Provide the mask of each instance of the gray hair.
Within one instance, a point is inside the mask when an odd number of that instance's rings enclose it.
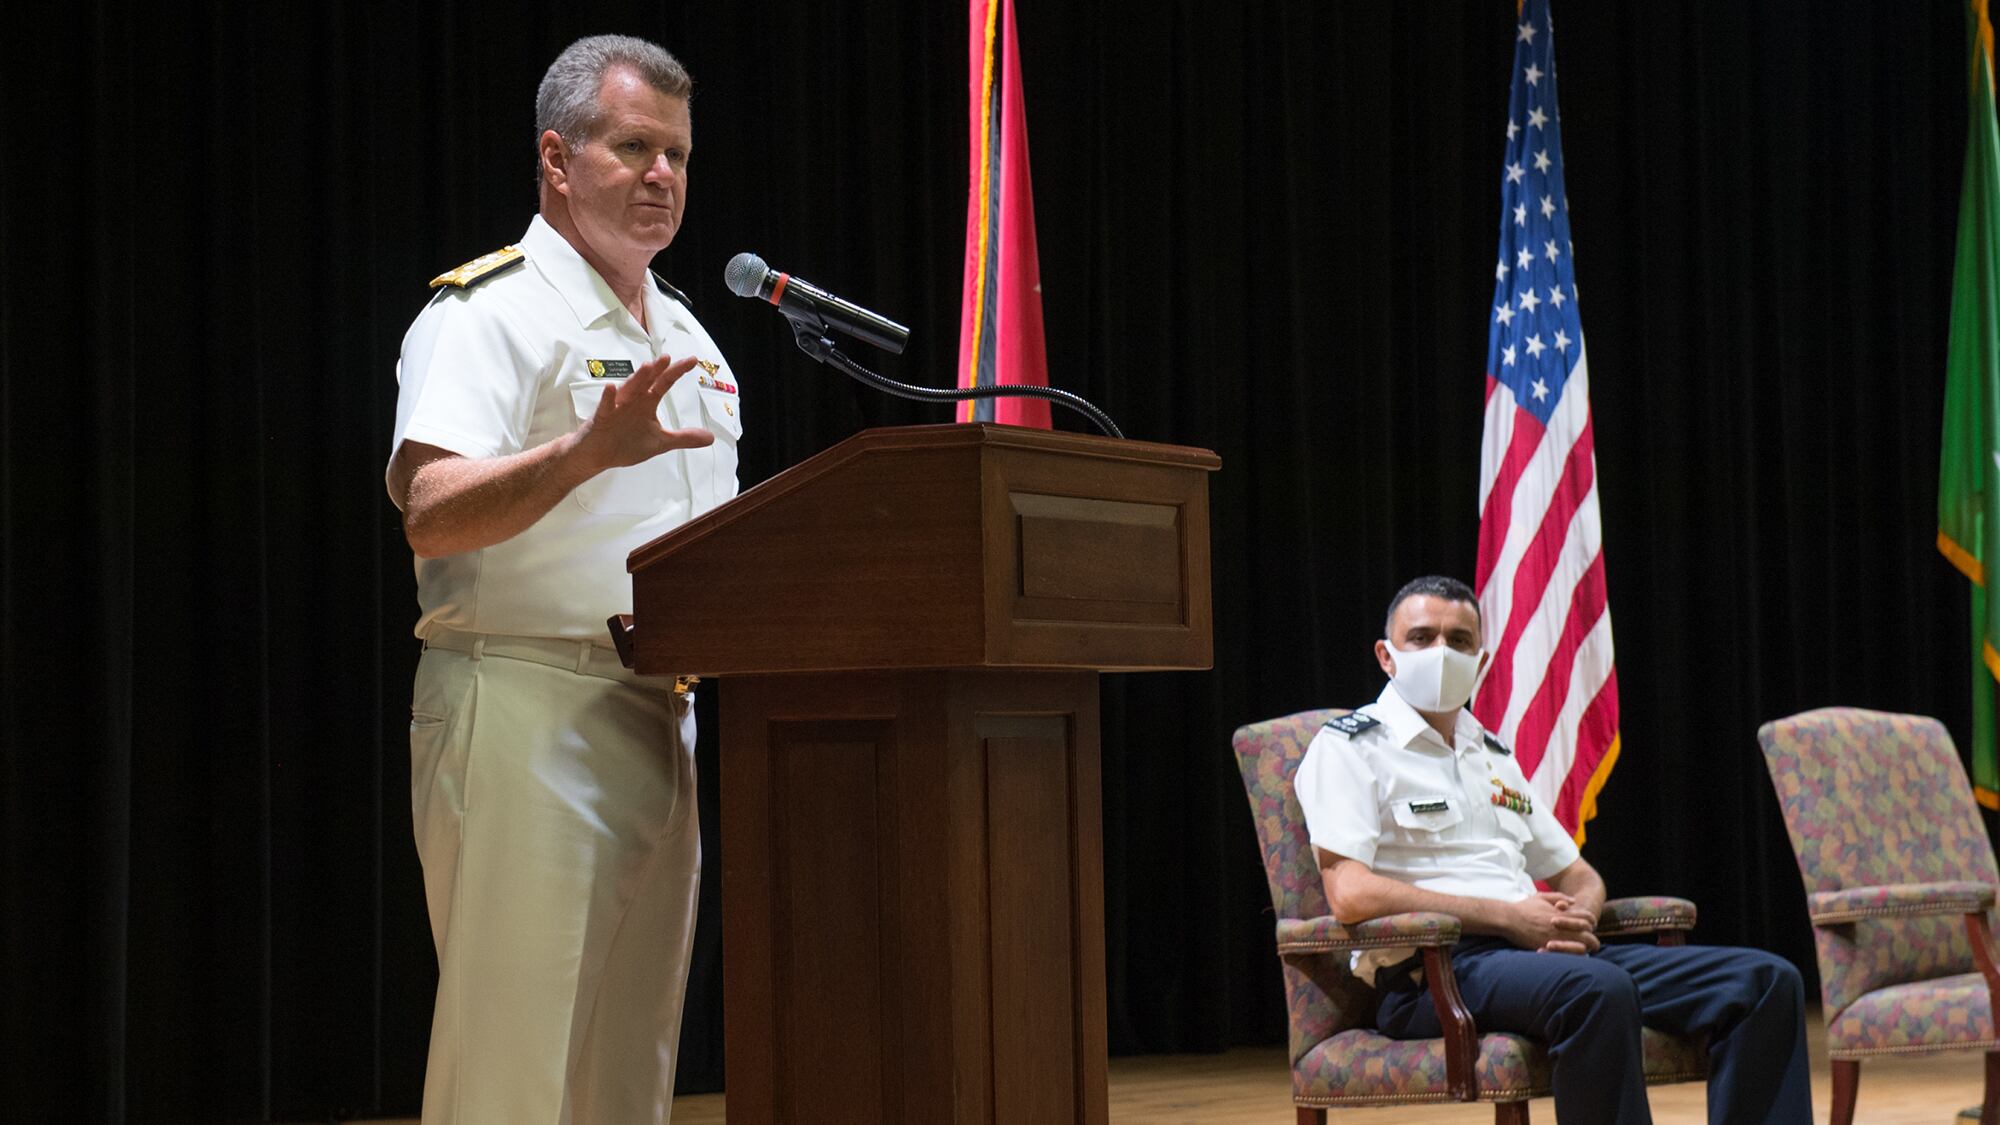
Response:
[[[539,137],[546,131],[555,131],[572,150],[584,145],[600,114],[599,94],[606,74],[616,67],[628,68],[659,93],[684,100],[691,96],[693,82],[676,57],[651,41],[623,35],[597,35],[577,40],[562,51],[542,78],[536,97],[537,183],[540,179]]]

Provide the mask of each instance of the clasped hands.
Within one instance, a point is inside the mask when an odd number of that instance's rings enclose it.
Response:
[[[1521,948],[1539,951],[1585,955],[1597,950],[1601,944],[1594,931],[1597,920],[1595,914],[1582,907],[1572,896],[1556,891],[1542,891],[1509,904],[1511,923],[1506,936]]]
[[[577,433],[576,448],[598,469],[635,465],[673,449],[704,447],[714,442],[715,434],[704,428],[667,429],[659,423],[658,405],[671,386],[695,367],[696,359],[691,356],[676,360],[664,354],[644,364],[623,380],[606,384],[594,414]]]

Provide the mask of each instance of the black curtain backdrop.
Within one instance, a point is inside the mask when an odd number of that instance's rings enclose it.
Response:
[[[718,285],[723,262],[743,248],[913,325],[912,347],[887,373],[942,385],[955,371],[967,148],[964,11],[934,0],[719,4],[130,5],[90,1],[6,19],[0,93],[15,139],[0,190],[0,881],[6,1114],[28,1121],[264,1121],[414,1112],[435,972],[409,827],[406,732],[415,607],[409,555],[382,487],[399,342],[434,273],[517,238],[532,213],[532,92],[547,61],[576,35],[620,29],[667,43],[698,78],[689,225],[658,267],[691,295],[742,378],[749,485],[867,426],[944,420],[944,413],[867,393],[799,356],[778,319]],[[1471,570],[1483,373],[1514,4],[1478,3],[1019,3],[1053,380],[1102,404],[1137,438],[1213,447],[1215,670],[1104,681],[1109,1031],[1114,1052],[1204,1051],[1283,1038],[1268,898],[1227,736],[1248,720],[1373,697],[1381,679],[1369,655],[1387,595],[1408,575]],[[1811,967],[1799,883],[1754,737],[1759,722],[1825,704],[1937,714],[1963,739],[1970,709],[1965,589],[1932,548],[1948,295],[1967,90],[1959,0],[1648,4],[1561,2],[1558,58],[1623,712],[1624,750],[1585,849],[1616,891],[1679,893],[1701,902],[1701,939],[1766,946]],[[712,697],[702,759],[710,879],[683,1056],[683,1090],[721,1084]]]

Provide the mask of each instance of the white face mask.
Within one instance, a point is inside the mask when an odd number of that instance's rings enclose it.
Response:
[[[1391,680],[1398,694],[1417,711],[1434,713],[1455,711],[1466,704],[1474,689],[1482,655],[1464,653],[1445,645],[1436,645],[1413,651],[1398,650],[1393,643],[1387,641],[1395,669]]]

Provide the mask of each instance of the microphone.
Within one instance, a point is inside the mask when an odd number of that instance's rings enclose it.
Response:
[[[725,267],[725,284],[738,296],[763,300],[775,306],[788,317],[835,330],[895,354],[903,352],[910,329],[887,318],[828,293],[803,280],[768,267],[762,258],[748,251],[734,256]]]

